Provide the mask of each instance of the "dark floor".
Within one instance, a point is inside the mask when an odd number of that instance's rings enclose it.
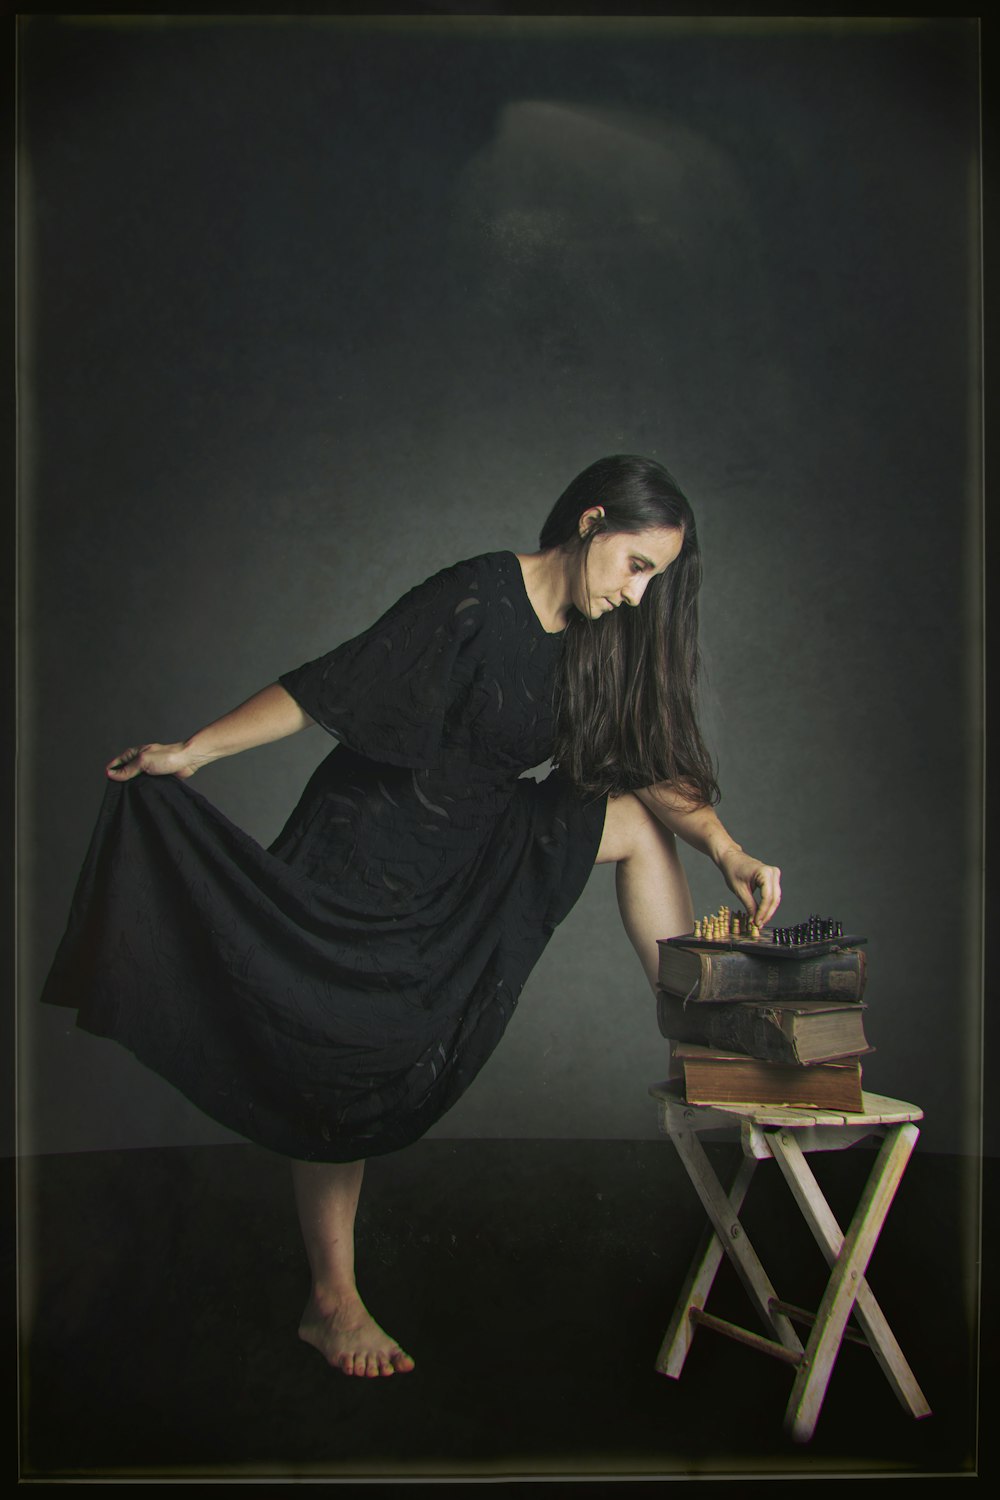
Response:
[[[787,1367],[704,1330],[699,1334],[680,1382],[655,1374],[653,1361],[701,1224],[701,1210],[669,1142],[434,1141],[370,1163],[359,1223],[359,1283],[374,1313],[419,1360],[415,1374],[372,1382],[343,1378],[294,1335],[308,1286],[285,1162],[251,1147],[178,1148],[35,1158],[21,1163],[21,1477],[370,1477],[446,1475],[870,1475],[972,1474],[976,1469],[976,1171],[958,1158],[922,1155],[918,1147],[871,1263],[870,1280],[934,1411],[916,1423],[898,1405],[869,1351],[849,1345],[842,1350],[813,1441],[802,1448],[783,1438],[782,1415],[792,1381]],[[782,1297],[808,1306],[817,1304],[827,1272],[775,1168],[758,1171],[743,1219]],[[814,1163],[832,1206],[846,1224],[873,1158],[864,1147]],[[725,1264],[708,1306],[756,1328],[743,1292]],[[735,1159],[736,1147],[716,1144],[715,1160]]]

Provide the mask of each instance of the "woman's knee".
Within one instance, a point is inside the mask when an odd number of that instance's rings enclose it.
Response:
[[[674,850],[674,837],[633,793],[625,793],[608,799],[604,828],[596,863],[618,862],[653,848]]]

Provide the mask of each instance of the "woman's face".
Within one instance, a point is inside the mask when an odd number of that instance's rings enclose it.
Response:
[[[594,620],[622,605],[638,606],[651,579],[663,573],[679,555],[683,544],[683,531],[678,528],[652,528],[640,532],[597,533],[583,555],[573,602],[580,611]],[[581,518],[581,529],[584,534],[594,522],[591,518],[602,514],[596,510]]]

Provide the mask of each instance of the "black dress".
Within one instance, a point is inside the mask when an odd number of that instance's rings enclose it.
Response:
[[[43,999],[77,1008],[80,1027],[120,1041],[215,1119],[270,1149],[305,1160],[346,1161],[389,1151],[415,1140],[457,1100],[500,1040],[530,970],[587,881],[601,837],[606,800],[582,798],[557,770],[540,781],[520,776],[551,754],[554,686],[563,637],[545,632],[529,602],[517,556],[498,552],[454,565],[412,590],[363,635],[279,679],[304,710],[341,742],[316,769],[278,839],[266,851],[186,783],[166,775],[110,784]]]

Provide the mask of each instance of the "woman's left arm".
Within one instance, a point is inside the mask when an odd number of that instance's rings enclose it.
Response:
[[[711,807],[690,802],[671,784],[662,783],[640,790],[635,794],[664,826],[698,851],[707,855],[719,868],[727,884],[756,922],[763,926],[777,910],[781,898],[780,869],[748,855],[726,830]]]

